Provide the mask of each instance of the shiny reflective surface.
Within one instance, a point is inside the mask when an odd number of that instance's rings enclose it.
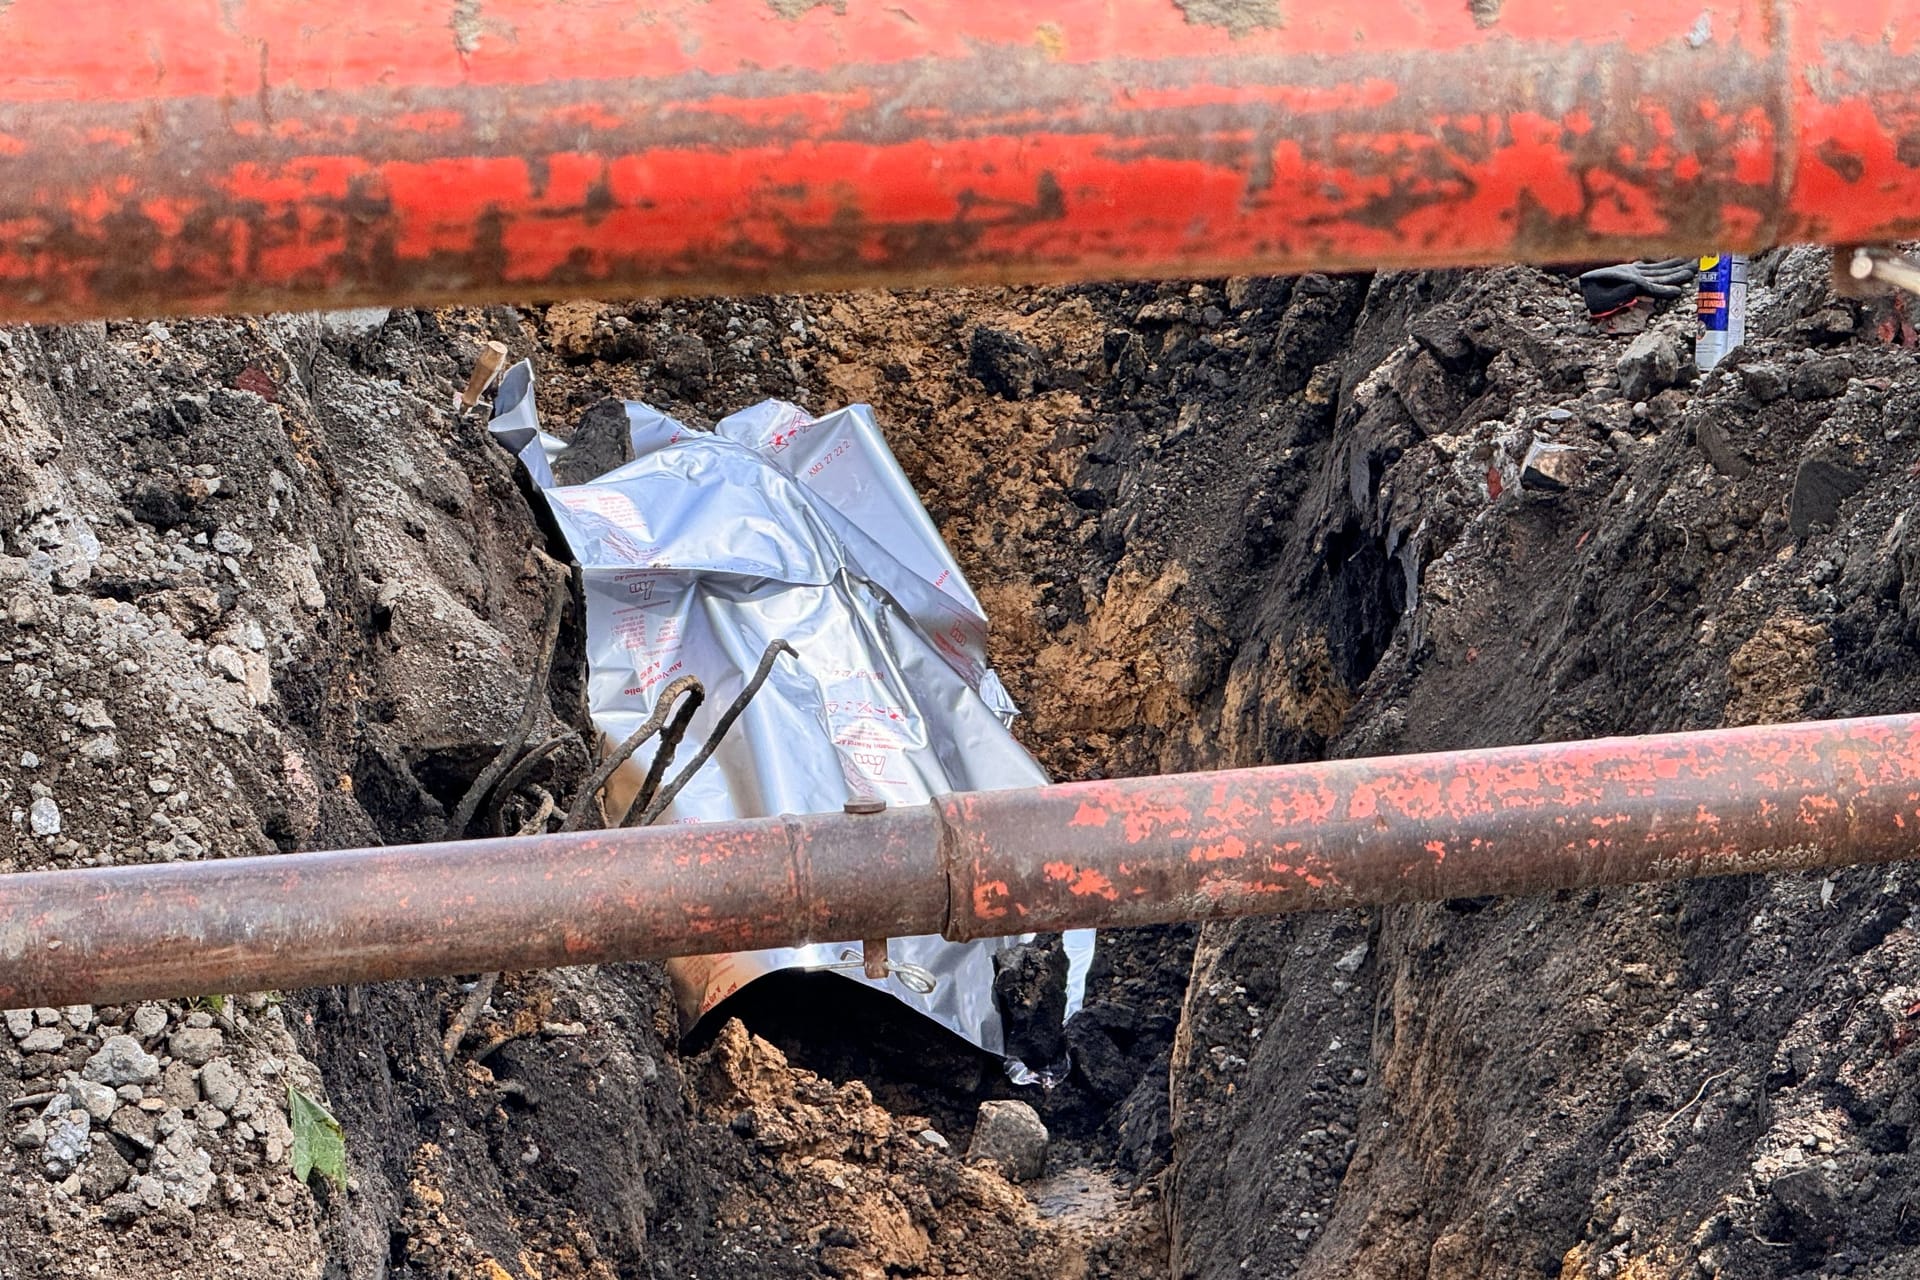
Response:
[[[768,401],[722,420],[713,433],[691,430],[643,404],[625,406],[634,459],[589,483],[552,488],[551,462],[562,442],[540,431],[533,405],[531,368],[522,363],[503,382],[491,427],[539,483],[585,577],[590,714],[607,744],[619,743],[652,715],[661,692],[683,674],[700,678],[708,693],[674,759],[676,772],[693,755],[774,641],[792,645],[710,759],[658,819],[661,824],[711,823],[755,816],[921,806],[940,793],[1040,786],[1046,775],[1007,730],[1014,709],[985,662],[987,622],[972,591],[863,404],[816,418],[790,404]],[[955,944],[930,933],[891,939],[891,957],[907,970],[871,977],[845,957],[861,955],[856,936],[806,938],[807,945],[678,960],[668,965],[688,1024],[756,977],[784,968],[826,968],[880,988],[990,1052],[1005,1047],[991,989],[998,941]],[[608,784],[609,812],[623,812],[646,771],[648,748]],[[1072,1008],[1090,959],[1091,938],[1076,938]]]

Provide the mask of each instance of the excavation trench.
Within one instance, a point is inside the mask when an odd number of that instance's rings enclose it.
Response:
[[[428,842],[519,717],[546,598],[539,523],[503,450],[444,408],[486,339],[536,360],[544,420],[567,426],[608,395],[649,400],[700,426],[765,395],[824,409],[867,401],[996,622],[991,655],[1024,715],[1016,731],[1057,780],[1100,789],[1135,776],[1905,713],[1920,704],[1914,499],[1920,381],[1886,302],[1833,297],[1823,255],[1795,251],[1758,262],[1750,348],[1714,374],[1659,373],[1624,395],[1626,341],[1592,334],[1568,279],[1533,268],[1004,292],[830,295],[7,330],[0,511],[8,716],[0,772],[15,819],[0,870],[91,874]],[[473,975],[212,999],[54,1006],[0,1035],[7,1143],[0,1145],[0,1276],[450,1276],[1527,1276],[1899,1274],[1920,1181],[1910,1142],[1919,887],[1901,865],[1505,897],[1473,897],[1105,933],[1083,1011],[1064,1031],[1073,1070],[1053,1091],[1013,1086],[994,1061],[888,1000],[832,975],[780,975],[749,986],[684,1042],[665,977],[646,962],[507,974],[450,1064],[439,1043]],[[1046,1178],[1022,1186],[964,1160],[981,1101],[1028,1100],[1052,1130]],[[344,1126],[348,1181],[293,1179],[288,1085],[328,1105]],[[563,618],[548,714],[577,723],[585,676],[578,618]],[[1524,488],[1517,467],[1536,438],[1574,447],[1584,470],[1564,491]],[[71,1090],[104,1112],[70,1171],[48,1167],[80,1122],[45,1110]],[[1044,1013],[1051,952],[1043,939],[1005,992]],[[574,743],[530,779],[563,790],[590,765]],[[494,963],[456,928],[464,966]]]

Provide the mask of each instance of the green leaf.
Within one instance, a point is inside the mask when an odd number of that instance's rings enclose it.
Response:
[[[294,1176],[303,1182],[310,1182],[310,1175],[316,1170],[336,1187],[344,1187],[347,1177],[344,1132],[341,1125],[325,1107],[296,1087],[288,1085],[290,1123],[293,1135],[292,1154]]]

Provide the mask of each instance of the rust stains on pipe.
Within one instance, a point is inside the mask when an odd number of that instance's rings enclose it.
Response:
[[[831,939],[935,933],[944,925],[947,888],[937,859],[938,825],[931,810],[902,810],[855,819],[836,814],[669,827],[0,876],[0,1008],[117,1001],[161,996],[356,983],[401,977],[563,966],[784,945],[804,936]]]
[[[1898,0],[1618,0],[1607,4],[1478,6],[1385,0],[1292,6],[1283,24],[1270,4],[1187,6],[1172,0],[1050,0],[1034,6],[959,0],[796,5],[750,0],[489,1],[472,9],[443,0],[153,0],[132,10],[114,0],[13,0],[0,14],[11,69],[0,81],[0,321],[562,296],[1008,281],[1591,259],[1758,248],[1780,240],[1891,241],[1920,235],[1920,9]]]
[[[1903,716],[1323,763],[1197,775],[1069,784],[1040,791],[956,795],[939,801],[950,833],[955,912],[947,934],[963,938],[1095,924],[1127,925],[1869,863],[1920,856],[1920,716]]]
[[[1906,716],[1100,782],[945,797],[926,807],[559,836],[0,876],[0,1007],[70,1004],[576,964],[938,932],[960,939],[1080,926],[1114,926],[1892,861],[1914,856],[1920,828],[1920,717]]]

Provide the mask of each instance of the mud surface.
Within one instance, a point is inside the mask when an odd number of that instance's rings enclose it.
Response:
[[[609,395],[647,399],[700,426],[768,394],[822,409],[868,400],[995,619],[994,658],[1025,715],[1018,732],[1060,779],[1911,709],[1916,690],[1920,556],[1907,515],[1920,466],[1920,373],[1886,304],[1832,298],[1823,256],[1799,251],[1757,263],[1752,342],[1710,376],[1690,370],[1676,313],[1639,345],[1590,333],[1568,279],[1532,269],[1029,291],[836,296],[112,325],[0,333],[0,671],[15,696],[0,731],[0,871],[431,839],[519,715],[549,580],[532,552],[547,540],[505,455],[448,405],[483,340],[535,358],[546,420],[569,426]],[[664,980],[650,965],[507,976],[450,1064],[439,1042],[467,984],[440,982],[27,1014],[0,1033],[0,1101],[9,1102],[0,1149],[0,1276],[1118,1276],[1667,1277],[1910,1273],[1916,891],[1900,868],[1406,909],[1107,936],[1056,1089],[1015,1088],[990,1059],[832,976],[769,979],[682,1045]],[[1052,1133],[1044,1176],[1022,1185],[964,1159],[982,1100],[1026,1099]],[[339,1188],[292,1178],[287,1086],[327,1101],[346,1129],[351,1178]],[[581,726],[578,619],[567,613],[541,736]],[[534,779],[564,793],[588,764],[576,740]],[[1533,444],[1564,445],[1548,484],[1522,475]]]

